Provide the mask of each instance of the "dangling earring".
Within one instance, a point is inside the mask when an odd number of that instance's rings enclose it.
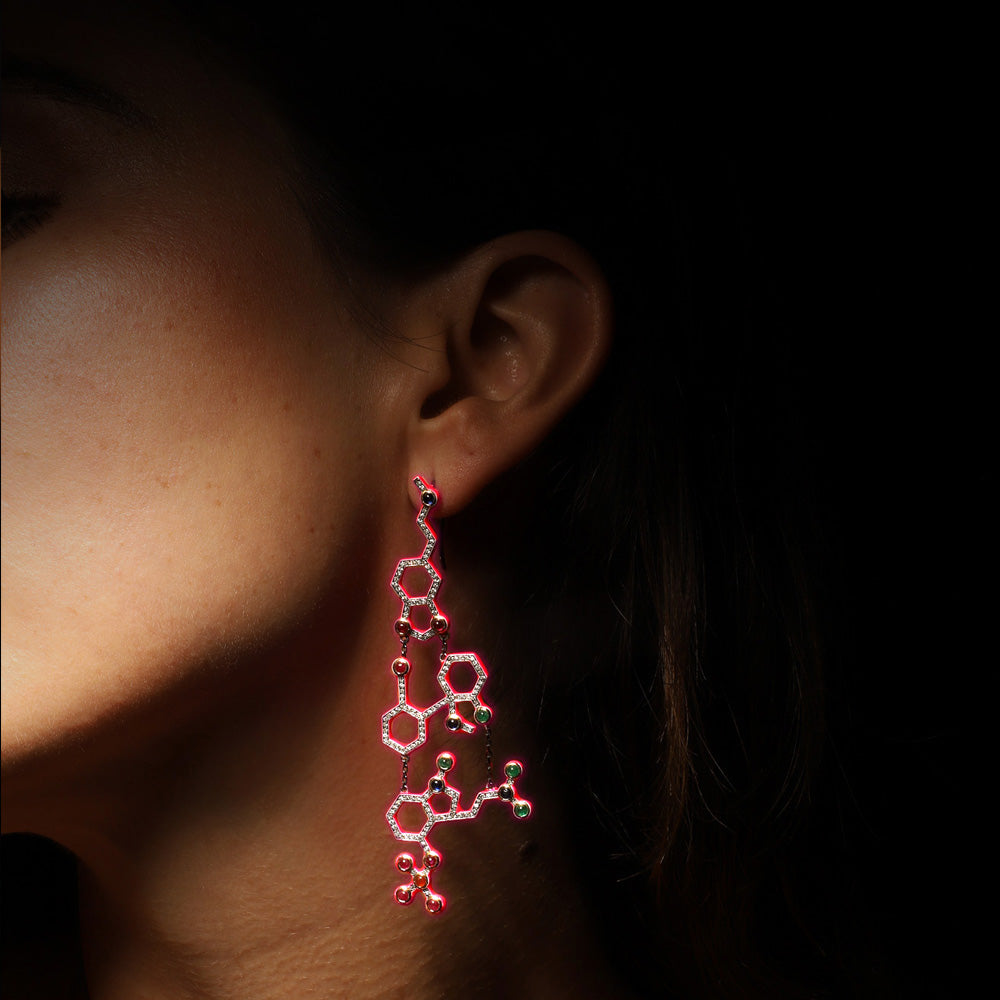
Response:
[[[385,815],[395,839],[421,845],[420,864],[409,852],[397,855],[396,868],[410,879],[395,889],[395,900],[404,905],[411,903],[416,893],[423,893],[425,909],[432,914],[442,912],[445,899],[431,888],[432,873],[443,862],[440,853],[429,844],[428,836],[435,824],[476,818],[485,801],[497,799],[510,803],[514,816],[522,820],[530,815],[531,803],[518,796],[514,783],[524,770],[520,761],[509,761],[504,768],[505,781],[499,786],[494,785],[490,722],[493,712],[480,696],[488,675],[483,663],[475,652],[448,653],[449,620],[439,610],[435,599],[443,579],[432,561],[438,539],[426,518],[438,499],[438,492],[418,476],[412,480],[419,491],[421,506],[415,522],[426,540],[421,555],[399,560],[390,585],[403,604],[394,628],[401,647],[399,656],[392,661],[391,670],[397,685],[397,704],[382,716],[382,742],[401,756],[401,788]],[[426,742],[428,719],[446,708],[445,727],[451,732],[473,734],[480,725],[485,735],[486,784],[468,809],[459,809],[460,789],[448,780],[457,767],[456,755],[445,751],[436,756],[436,770],[421,793],[408,791],[409,755]],[[425,641],[437,637],[441,643],[437,679],[444,696],[429,707],[421,709],[409,702],[409,679],[412,665],[407,655],[410,640]],[[419,831],[402,830],[396,816],[401,807],[408,803],[420,805],[426,819]],[[403,574],[412,569],[424,570],[430,582],[424,595],[412,596],[403,588]],[[404,744],[391,733],[392,721],[403,714],[415,720],[418,729],[415,738]],[[470,690],[457,691],[450,678],[453,666],[466,663],[474,672],[476,678]],[[410,618],[413,608],[426,608],[429,623],[426,629],[419,629]],[[429,801],[442,793],[449,798],[448,811],[436,813]],[[471,705],[471,721],[459,711],[458,705]]]

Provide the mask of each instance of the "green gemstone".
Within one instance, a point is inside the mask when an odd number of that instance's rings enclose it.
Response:
[[[491,710],[483,705],[475,710],[474,716],[476,723],[485,724],[489,722],[492,716]]]
[[[516,762],[510,762],[505,765],[504,772],[509,779],[515,779],[522,774],[522,767]]]
[[[517,801],[513,807],[513,812],[516,817],[520,819],[528,817],[531,811],[531,805],[526,801]]]
[[[437,760],[437,766],[442,771],[449,771],[452,767],[454,763],[454,758],[449,755],[441,755]]]

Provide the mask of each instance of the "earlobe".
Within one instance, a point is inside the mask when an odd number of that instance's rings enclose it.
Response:
[[[597,264],[579,245],[557,234],[539,231],[510,234],[474,251],[444,277],[437,299],[439,314],[449,316],[446,339],[447,374],[421,400],[418,415],[411,428],[411,458],[415,471],[433,476],[443,495],[442,516],[457,511],[473,499],[487,484],[531,453],[593,383],[607,356],[613,334],[611,293]]]

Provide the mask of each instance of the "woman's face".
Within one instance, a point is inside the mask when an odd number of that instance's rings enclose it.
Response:
[[[285,134],[253,92],[218,70],[166,24],[130,25],[119,11],[85,15],[39,3],[5,14],[3,212],[3,626],[4,756],[13,765],[87,733],[211,664],[263,643],[343,587],[367,532],[390,449],[373,446],[386,432],[377,403],[390,392],[389,359],[352,315],[345,284],[316,245],[290,184],[291,158]]]

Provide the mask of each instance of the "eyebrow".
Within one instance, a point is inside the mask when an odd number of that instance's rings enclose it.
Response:
[[[149,126],[153,124],[152,118],[125,97],[71,72],[42,62],[33,62],[4,54],[2,64],[2,83],[5,91],[50,99],[62,103],[90,108],[109,114],[131,127]]]

